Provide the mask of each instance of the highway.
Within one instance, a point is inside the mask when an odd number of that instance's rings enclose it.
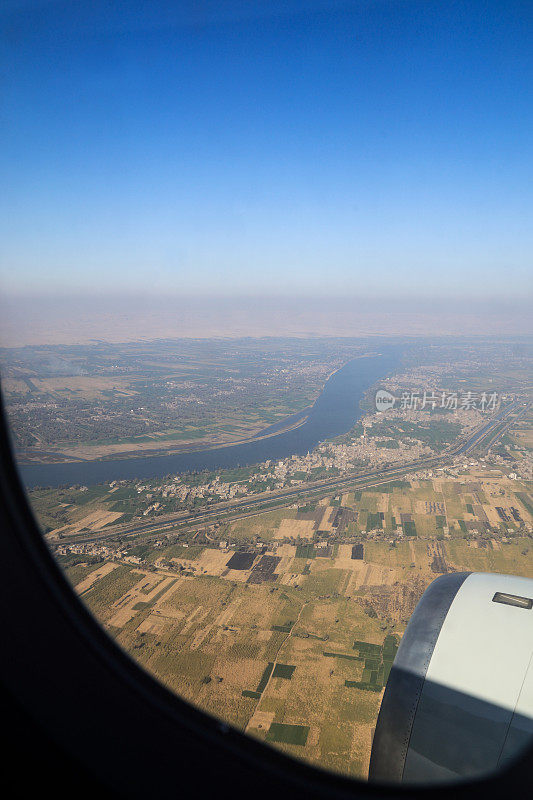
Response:
[[[136,536],[140,534],[161,533],[180,526],[209,524],[222,518],[227,522],[261,513],[273,507],[282,507],[298,500],[304,500],[348,485],[357,489],[384,484],[417,470],[443,466],[458,455],[467,454],[485,441],[491,444],[498,438],[530,408],[529,404],[522,407],[518,415],[513,415],[520,407],[520,403],[514,402],[499,412],[488,422],[483,424],[466,439],[457,443],[440,455],[427,457],[400,465],[364,473],[353,473],[339,477],[317,481],[274,493],[265,493],[234,502],[223,502],[215,504],[205,511],[192,513],[180,512],[146,522],[139,521],[132,525],[114,525],[83,537],[75,536],[61,538],[61,544],[96,542],[111,538]]]

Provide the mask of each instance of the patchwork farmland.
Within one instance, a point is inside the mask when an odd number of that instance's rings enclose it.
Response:
[[[63,563],[79,595],[118,643],[161,682],[200,708],[276,748],[324,768],[359,777],[367,775],[372,738],[383,691],[400,640],[410,616],[423,591],[438,574],[461,570],[510,573],[533,577],[533,500],[530,483],[510,479],[500,472],[481,469],[378,487],[374,490],[350,491],[312,503],[223,524],[203,531],[183,532],[179,542],[169,543],[164,537],[92,565],[81,557]]]

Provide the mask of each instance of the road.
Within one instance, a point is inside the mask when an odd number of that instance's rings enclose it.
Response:
[[[485,441],[491,443],[498,438],[530,408],[529,404],[522,407],[520,403],[516,402],[507,406],[488,422],[483,424],[466,439],[459,442],[440,455],[427,457],[393,467],[361,473],[353,473],[340,477],[317,481],[274,493],[265,493],[234,502],[223,502],[215,504],[203,513],[192,513],[180,512],[146,522],[139,522],[126,526],[118,524],[84,537],[77,536],[61,538],[61,544],[78,543],[89,543],[117,537],[132,537],[141,534],[159,533],[181,526],[209,524],[222,518],[227,522],[269,511],[271,506],[282,507],[298,500],[309,499],[318,494],[323,494],[333,489],[340,489],[348,485],[357,489],[361,489],[386,483],[422,468],[431,468],[445,465],[458,455],[467,454]],[[517,416],[513,414],[521,408]]]

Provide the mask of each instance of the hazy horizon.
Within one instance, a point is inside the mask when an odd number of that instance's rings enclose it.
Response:
[[[443,299],[402,301],[389,298],[267,297],[182,297],[126,295],[82,295],[44,298],[40,296],[14,298],[5,295],[0,298],[0,347],[49,344],[86,344],[97,341],[121,342],[157,339],[189,338],[290,336],[301,337],[333,336],[338,337],[363,336],[527,336],[533,333],[530,305],[527,300],[520,303],[491,303],[469,300],[460,302]]]

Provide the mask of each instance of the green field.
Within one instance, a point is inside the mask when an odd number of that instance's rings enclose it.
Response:
[[[278,663],[275,666],[272,676],[274,678],[281,678],[290,680],[291,679],[296,668],[294,665],[290,665]]]
[[[308,737],[309,727],[301,725],[278,723],[273,722],[270,727],[266,739],[269,742],[291,744],[301,746],[305,746]]]

